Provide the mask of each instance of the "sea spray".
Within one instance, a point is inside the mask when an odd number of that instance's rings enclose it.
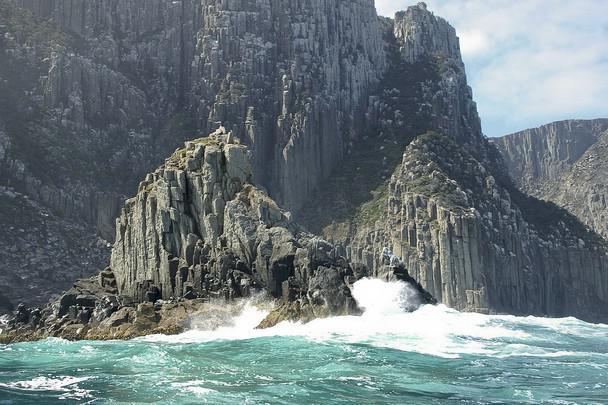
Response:
[[[419,308],[421,304],[421,299],[417,290],[409,284],[399,281],[387,282],[377,279],[365,278],[354,283],[352,293],[359,306],[364,310],[364,314],[370,315],[371,314],[385,315],[392,314],[400,314],[413,311]]]

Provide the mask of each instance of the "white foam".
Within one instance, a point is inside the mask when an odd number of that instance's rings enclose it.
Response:
[[[50,377],[40,376],[30,380],[20,381],[9,383],[0,383],[0,387],[23,390],[24,391],[33,391],[37,392],[50,391],[59,392],[63,394],[59,399],[82,399],[90,397],[90,391],[80,388],[77,384],[90,379],[93,377],[78,377],[64,376]]]
[[[202,397],[212,393],[218,392],[212,389],[201,386],[207,383],[201,380],[197,380],[195,381],[190,381],[182,383],[172,383],[171,386],[175,388],[180,388],[191,393],[196,395],[198,397]]]
[[[566,325],[572,333],[594,326],[572,318],[556,319],[504,316],[491,316],[474,313],[462,313],[442,305],[425,305],[413,312],[405,312],[416,305],[419,299],[415,290],[408,284],[401,282],[386,282],[375,279],[364,279],[353,284],[353,295],[364,312],[362,316],[346,316],[315,320],[306,324],[283,322],[270,329],[258,330],[254,328],[269,314],[270,308],[259,307],[257,303],[248,303],[237,309],[224,309],[228,315],[224,317],[223,324],[218,325],[217,315],[206,325],[204,317],[193,324],[196,328],[176,336],[150,336],[142,339],[151,342],[194,343],[221,340],[239,340],[275,336],[301,337],[320,342],[364,343],[374,346],[451,358],[467,354],[502,356],[541,356],[550,357],[573,356],[581,353],[557,351],[525,345],[519,342],[535,339],[523,329],[530,325],[545,326],[557,330],[563,329]]]
[[[193,329],[179,335],[174,336],[158,335],[148,336],[138,339],[153,342],[190,343],[204,342],[220,340],[240,340],[263,336],[265,333],[255,329],[264,319],[270,311],[266,308],[261,308],[250,302],[246,302],[240,309],[240,313],[236,313],[235,316],[228,316],[235,311],[233,308],[213,308],[222,311],[222,317],[225,317],[223,324],[217,324],[221,321],[215,317],[210,320],[205,319],[205,314],[200,315],[197,319],[192,320]]]
[[[407,311],[411,311],[417,309],[421,303],[418,292],[409,284],[398,282],[387,282],[377,279],[364,279],[355,283],[352,289],[352,293],[358,304],[365,312],[368,317],[374,314],[382,316],[387,315],[400,315]]]

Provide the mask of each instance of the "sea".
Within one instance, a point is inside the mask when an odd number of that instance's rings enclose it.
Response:
[[[442,306],[423,306],[413,312],[404,311],[410,306],[412,290],[404,283],[362,279],[353,286],[353,295],[365,312],[360,316],[344,316],[318,320],[305,324],[285,322],[264,331],[255,328],[268,312],[268,308],[251,301],[241,303],[219,322],[204,314],[191,321],[191,330],[176,336],[153,335],[128,341],[89,341],[71,342],[55,338],[32,343],[0,345],[0,404],[49,404],[62,403],[105,404],[495,404],[608,404],[608,325],[587,323],[574,318],[557,319],[464,313]]]

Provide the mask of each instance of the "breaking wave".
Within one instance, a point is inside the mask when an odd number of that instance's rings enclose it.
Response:
[[[270,308],[261,306],[258,302],[248,302],[237,309],[225,310],[225,316],[219,323],[216,315],[210,318],[204,315],[192,321],[193,329],[176,336],[153,335],[140,339],[149,342],[182,343],[199,343],[226,340],[243,340],[277,336],[305,338],[316,342],[331,343],[356,343],[447,358],[455,358],[465,355],[482,355],[498,357],[523,356],[555,357],[585,355],[590,353],[561,350],[537,345],[541,339],[558,339],[560,335],[601,337],[608,335],[608,325],[587,323],[574,318],[551,319],[547,318],[492,315],[459,312],[442,305],[420,305],[417,293],[409,284],[397,281],[387,282],[376,279],[362,279],[354,284],[352,291],[355,299],[364,311],[361,316],[344,316],[315,320],[306,324],[290,322],[283,322],[270,329],[259,330],[255,327],[270,313]],[[606,356],[605,352],[596,354]]]

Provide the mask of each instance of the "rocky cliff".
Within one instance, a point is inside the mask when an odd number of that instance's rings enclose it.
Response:
[[[361,176],[374,176],[380,161],[388,180],[357,188],[348,180],[331,182],[331,188],[319,194],[320,208],[311,203],[311,215],[306,217],[308,224],[343,249],[349,261],[368,265],[378,277],[390,277],[379,264],[383,261],[385,248],[403,261],[414,277],[441,302],[462,310],[558,316],[573,315],[586,319],[605,320],[608,316],[603,308],[607,298],[608,251],[605,241],[564,210],[521,193],[511,181],[499,152],[481,133],[478,116],[466,78],[455,33],[445,21],[433,15],[421,4],[398,14],[393,25],[395,41],[392,67],[389,71],[394,83],[404,83],[415,97],[402,96],[402,89],[387,90],[378,98],[377,137],[370,136],[372,141],[361,145],[356,160],[341,165],[347,171],[354,170]],[[325,218],[318,214],[329,210],[335,200],[359,202],[338,210],[339,216]],[[395,112],[395,99],[402,105],[412,105],[401,127],[394,124],[400,110]],[[401,147],[397,160],[389,150]],[[428,74],[420,76],[424,65]]]
[[[110,249],[109,244],[96,236],[86,227],[72,221],[66,220],[54,214],[35,200],[10,188],[0,187],[0,259],[0,312],[12,311],[20,302],[26,301],[33,306],[43,305],[58,293],[71,287],[76,277],[86,277],[99,269],[107,259]]]
[[[221,0],[128,0],[96,1],[2,0],[0,18],[0,128],[2,132],[1,183],[31,198],[58,215],[111,241],[114,236],[114,221],[125,197],[134,191],[139,180],[184,141],[208,134],[222,125],[230,130],[252,149],[255,180],[288,208],[297,209],[347,152],[358,131],[370,95],[385,72],[386,60],[381,25],[372,0],[337,0],[304,2],[288,0],[229,1]]]
[[[139,0],[76,1],[0,0],[3,7],[13,7],[2,28],[3,84],[17,102],[2,101],[5,141],[1,149],[8,185],[106,233],[114,227],[107,223],[121,194],[130,194],[142,177],[137,196],[126,203],[118,222],[110,268],[101,274],[102,287],[136,302],[175,298],[239,297],[257,286],[291,304],[266,323],[327,313],[343,313],[351,307],[346,278],[367,267],[375,277],[400,277],[386,261],[404,262],[421,284],[444,303],[459,309],[604,319],[608,291],[605,242],[565,211],[522,194],[512,183],[499,151],[484,137],[453,27],[419,3],[389,19],[377,17],[372,0],[185,0],[181,1]],[[76,303],[77,295],[87,295],[87,286],[69,294],[64,306],[72,312],[65,325],[79,319],[89,322],[91,309]],[[184,140],[195,139],[221,128],[211,139],[192,141],[153,173],[144,175]],[[323,242],[298,226],[274,199],[331,242]],[[33,33],[20,28],[26,23],[41,28]],[[252,154],[232,141],[233,136],[242,140]]]
[[[263,288],[275,297],[289,298],[296,291],[308,292],[307,300],[324,303],[336,300],[335,313],[346,312],[355,307],[354,301],[340,298],[350,296],[350,292],[344,283],[344,277],[354,275],[347,263],[336,255],[333,246],[308,234],[292,221],[289,213],[280,209],[270,197],[249,183],[253,174],[248,152],[244,146],[229,143],[233,134],[224,134],[221,129],[209,138],[188,142],[185,150],[179,150],[161,167],[140,184],[140,191],[136,198],[128,200],[118,221],[116,241],[112,252],[111,267],[116,280],[119,293],[134,297],[141,301],[182,297],[213,296],[225,298],[249,296],[251,288]],[[318,292],[311,289],[312,285],[319,285]],[[328,288],[336,284],[336,292]]]
[[[492,170],[447,136],[430,133],[418,138],[407,147],[401,165],[392,176],[387,192],[388,202],[383,219],[370,226],[359,227],[356,238],[350,243],[348,257],[355,262],[362,262],[372,266],[381,259],[380,250],[386,245],[402,259],[412,275],[436,298],[451,307],[473,311],[559,316],[571,315],[590,320],[606,320],[605,304],[608,297],[608,246],[602,238],[584,228],[575,217],[565,211],[522,194],[499,177],[494,177]]]
[[[501,152],[513,179],[524,192],[542,199],[553,202],[573,213],[584,223],[603,236],[608,238],[608,208],[606,204],[608,183],[608,165],[604,163],[605,159],[606,145],[608,141],[608,119],[596,120],[573,120],[557,122],[537,128],[524,131],[492,140]]]
[[[0,4],[0,110],[0,271],[0,289],[9,303],[5,308],[25,301],[33,305],[42,303],[72,284],[74,278],[94,274],[106,262],[109,252],[108,243],[98,239],[90,224],[104,224],[118,212],[119,201],[110,195],[84,187],[80,180],[87,172],[86,165],[76,159],[80,154],[82,143],[75,142],[71,134],[62,132],[39,105],[42,97],[38,87],[39,77],[44,74],[45,60],[56,45],[64,43],[65,38],[50,25],[36,20],[28,13],[3,0]],[[108,228],[99,227],[101,233]]]
[[[253,147],[256,178],[289,208],[297,208],[340,159],[357,131],[359,113],[366,108],[369,95],[385,71],[385,58],[381,27],[372,0],[299,2],[286,0],[230,1],[216,0],[154,1],[88,1],[80,2],[15,0],[16,4],[52,21],[62,33],[73,38],[77,44],[56,49],[48,59],[41,89],[45,105],[65,128],[79,131],[82,138],[116,135],[112,147],[120,142],[127,153],[142,155],[143,161],[132,163],[127,169],[139,175],[185,139],[207,134],[222,125]],[[185,129],[187,134],[174,129]]]

